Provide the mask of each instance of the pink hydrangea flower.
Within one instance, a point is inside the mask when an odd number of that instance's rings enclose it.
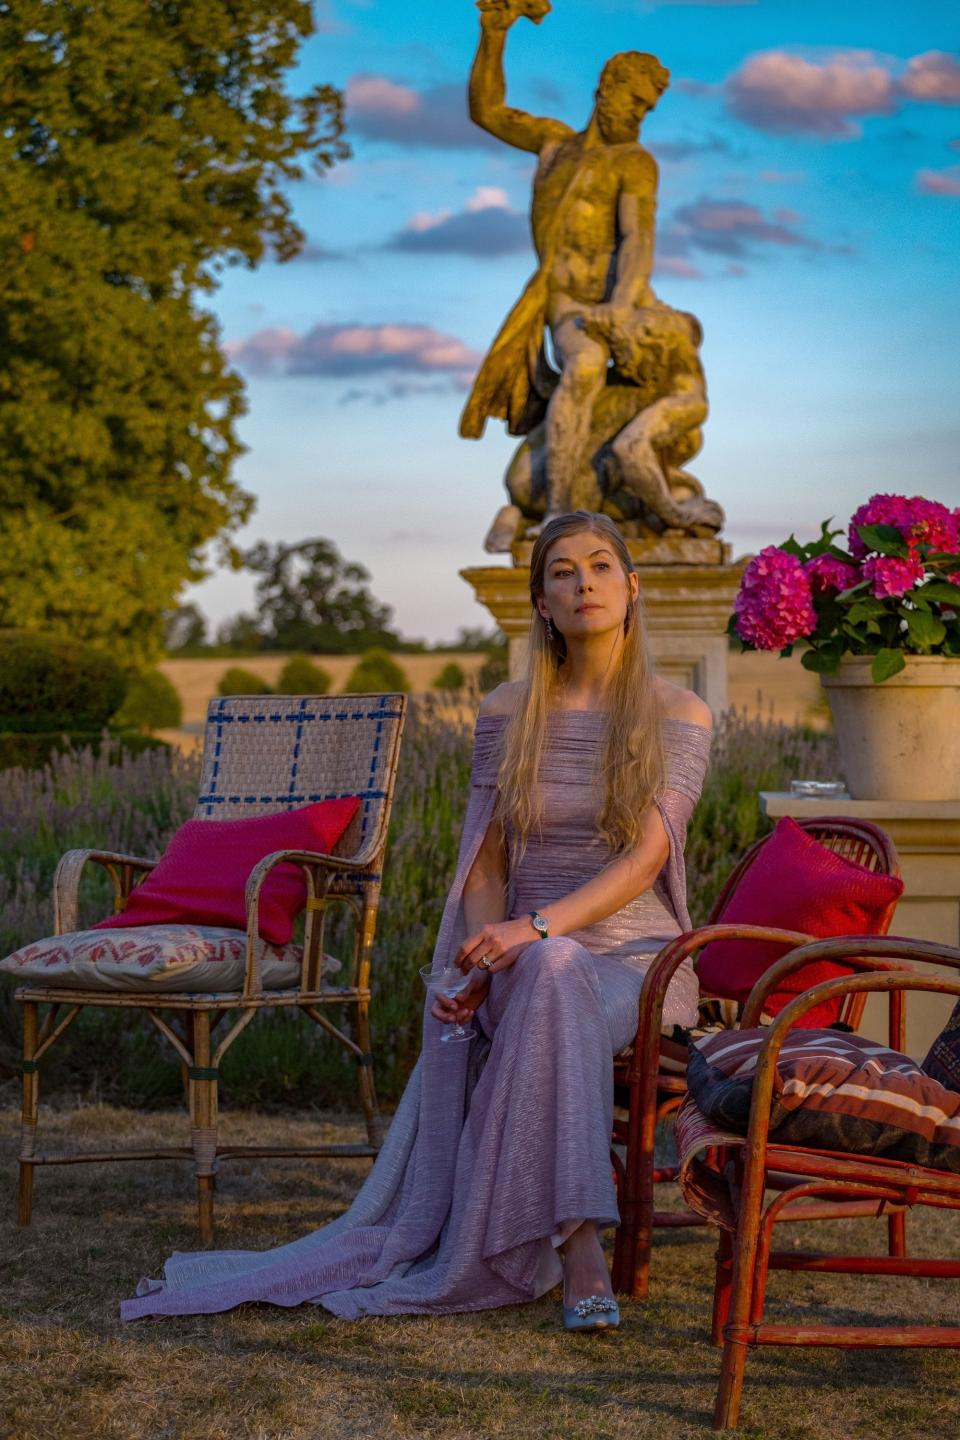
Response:
[[[960,550],[960,512],[951,512],[944,504],[915,497],[912,502],[913,513],[912,537],[915,542],[929,545],[934,550],[955,554]]]
[[[872,582],[872,592],[875,597],[881,598],[902,596],[914,587],[925,576],[923,561],[914,556],[907,558],[887,556],[875,556],[868,559],[863,566],[863,577]]]
[[[856,530],[860,524],[886,524],[898,529],[911,550],[921,543],[949,553],[960,553],[960,511],[951,512],[945,505],[916,496],[910,498],[894,495],[876,494],[855,512],[851,520],[848,537],[849,548],[856,558],[862,560],[869,552]]]
[[[861,561],[870,553],[857,531],[858,525],[883,524],[894,526],[906,537],[913,522],[911,503],[906,497],[877,493],[855,511],[851,519],[848,535],[848,546],[853,556]]]
[[[858,567],[828,554],[813,557],[804,567],[813,595],[820,595],[832,590],[838,592],[846,589],[857,583],[862,578]]]
[[[778,650],[813,632],[817,619],[812,603],[810,582],[799,559],[775,546],[767,546],[746,567],[734,605],[737,632],[743,640],[762,650]]]

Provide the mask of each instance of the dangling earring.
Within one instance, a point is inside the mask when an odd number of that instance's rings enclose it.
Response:
[[[624,633],[625,637],[629,632],[636,606],[635,601],[628,605],[623,624]]]
[[[544,617],[548,643],[552,646],[554,643],[554,631],[551,617],[549,616]]]

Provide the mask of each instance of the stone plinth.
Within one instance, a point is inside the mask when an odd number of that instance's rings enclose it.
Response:
[[[836,799],[802,799],[784,792],[760,792],[761,809],[772,819],[787,815],[797,819],[834,815],[870,821],[887,831],[897,848],[905,890],[894,917],[890,933],[960,947],[960,801],[900,801]],[[907,1049],[911,1055],[921,1060],[955,1004],[954,997],[917,993],[907,997]],[[886,999],[870,995],[864,1018],[863,1033],[879,1041],[887,1041]],[[936,966],[922,965],[922,969],[937,970]]]
[[[718,541],[630,541],[644,603],[651,649],[659,672],[696,692],[717,715],[727,706],[727,666],[728,644],[725,632],[742,567],[725,562],[730,551]],[[471,567],[460,572],[507,636],[511,678],[516,678],[524,667],[531,615],[527,565]],[[680,545],[707,547],[724,558],[722,562],[689,564],[679,560],[656,564],[640,557],[650,554],[650,545]]]

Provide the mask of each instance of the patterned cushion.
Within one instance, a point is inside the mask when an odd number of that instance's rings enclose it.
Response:
[[[922,1064],[924,1072],[952,1090],[960,1091],[960,1000],[952,1011],[946,1026],[934,1041]]]
[[[245,970],[246,938],[244,931],[206,926],[158,925],[150,927],[74,932],[33,942],[0,961],[0,970],[32,985],[105,991],[180,991],[195,992],[234,991],[242,989]],[[302,948],[293,944],[280,949],[266,944],[262,955],[263,988],[272,990],[293,987],[299,982]],[[325,974],[340,968],[337,960],[325,955],[323,968]]]
[[[786,1037],[777,1066],[783,1088],[772,1104],[770,1134],[777,1142],[843,1152],[876,1155],[960,1173],[960,1096],[926,1074],[914,1060],[858,1035],[829,1030],[795,1030]],[[741,1132],[746,1129],[758,1055],[770,1032],[762,1028],[706,1036],[691,1045],[687,1076],[688,1089],[699,1110],[718,1126]]]

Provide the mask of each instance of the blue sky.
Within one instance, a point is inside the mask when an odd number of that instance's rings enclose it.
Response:
[[[559,0],[540,26],[520,19],[508,36],[506,70],[509,103],[583,128],[602,63],[620,49],[652,50],[671,71],[671,84],[640,136],[660,162],[656,288],[665,301],[699,315],[711,408],[703,451],[690,466],[727,512],[726,536],[739,554],[848,515],[870,492],[892,490],[960,503],[960,379],[957,360],[960,308],[960,21],[955,3],[768,0],[706,4],[626,0]],[[516,443],[493,421],[480,441],[460,440],[456,428],[470,375],[535,266],[526,220],[532,160],[469,125],[465,86],[480,27],[470,0],[330,0],[316,6],[318,32],[304,49],[292,87],[327,80],[345,89],[352,160],[290,188],[295,213],[309,239],[302,259],[228,271],[213,302],[228,351],[248,382],[250,410],[240,429],[248,450],[236,473],[259,504],[240,543],[325,536],[366,567],[404,635],[440,639],[488,620],[457,571],[484,562],[482,538],[503,497],[502,474]],[[221,572],[187,593],[216,622],[253,602],[251,577]]]

